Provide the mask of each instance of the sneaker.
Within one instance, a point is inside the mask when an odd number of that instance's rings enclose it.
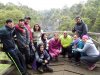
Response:
[[[28,69],[32,69],[32,65],[29,65],[28,63],[27,68]]]
[[[95,63],[94,65],[90,66],[88,69],[91,71],[95,69],[96,67]]]
[[[44,72],[43,68],[40,67],[36,70],[40,73],[43,73]]]

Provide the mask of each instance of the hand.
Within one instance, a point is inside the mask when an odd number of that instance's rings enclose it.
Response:
[[[27,46],[29,45],[25,45],[25,48],[29,47]]]
[[[48,63],[48,61],[46,60],[43,62]]]

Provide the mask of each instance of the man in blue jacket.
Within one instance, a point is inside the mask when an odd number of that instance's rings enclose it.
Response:
[[[78,34],[81,39],[82,37],[82,36],[87,34],[88,30],[88,28],[86,24],[82,21],[81,17],[77,16],[75,19],[76,23],[72,31],[73,32]]]
[[[1,28],[0,29],[0,37],[1,41],[3,44],[3,49],[4,51],[12,61],[15,65],[20,73],[20,75],[31,75],[27,73],[26,68],[25,62],[23,57],[19,50],[17,49],[14,39],[14,25],[12,19],[7,19],[6,21],[6,25]]]

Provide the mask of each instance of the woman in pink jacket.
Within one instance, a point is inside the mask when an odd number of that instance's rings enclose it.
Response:
[[[57,33],[55,33],[53,38],[49,41],[49,52],[52,58],[55,58],[55,60],[58,60],[58,57],[61,51],[60,48],[61,48],[61,44]]]

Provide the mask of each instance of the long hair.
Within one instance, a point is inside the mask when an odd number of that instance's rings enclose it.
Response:
[[[35,26],[38,25],[39,29],[38,30],[40,33],[41,29],[41,28],[39,24],[35,24],[33,28],[33,31],[36,31]]]
[[[43,42],[47,40],[43,38],[45,37],[44,36],[47,34],[45,33],[43,33],[41,36],[41,39]]]
[[[41,43],[37,46],[37,51],[39,55],[41,53],[40,48],[41,46],[45,46],[43,45],[45,44]]]

